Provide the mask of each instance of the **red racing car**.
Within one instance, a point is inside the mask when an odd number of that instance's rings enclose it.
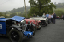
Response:
[[[41,24],[40,26],[41,21],[36,20],[38,21],[30,19],[25,19],[27,25],[29,21],[31,25],[32,22],[33,24],[35,29],[36,29],[40,30],[41,28]]]

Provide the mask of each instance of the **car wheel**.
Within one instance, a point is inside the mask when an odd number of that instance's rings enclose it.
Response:
[[[35,34],[35,27],[33,31],[33,37]]]
[[[47,26],[47,24],[44,25]]]
[[[22,32],[14,29],[9,32],[9,37],[12,42],[21,42],[23,38],[23,36]]]
[[[50,24],[50,21],[48,19],[48,24]]]
[[[45,26],[49,25],[48,24],[47,20]]]
[[[45,28],[47,26],[47,22],[44,26]]]
[[[39,25],[39,28],[36,29],[39,30],[41,29],[41,25]]]

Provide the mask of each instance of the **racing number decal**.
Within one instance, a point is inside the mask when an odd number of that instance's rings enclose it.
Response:
[[[2,29],[2,24],[0,24],[0,29]]]

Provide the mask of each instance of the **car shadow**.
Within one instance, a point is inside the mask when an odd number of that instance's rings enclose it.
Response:
[[[0,36],[0,42],[11,42],[8,37],[4,36]]]
[[[26,37],[24,38],[23,38],[22,42],[32,42],[30,41],[34,39],[34,37],[29,38],[27,37]]]

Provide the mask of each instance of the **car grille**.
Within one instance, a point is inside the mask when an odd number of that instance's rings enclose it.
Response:
[[[46,23],[45,20],[41,20],[41,24],[45,24]]]

